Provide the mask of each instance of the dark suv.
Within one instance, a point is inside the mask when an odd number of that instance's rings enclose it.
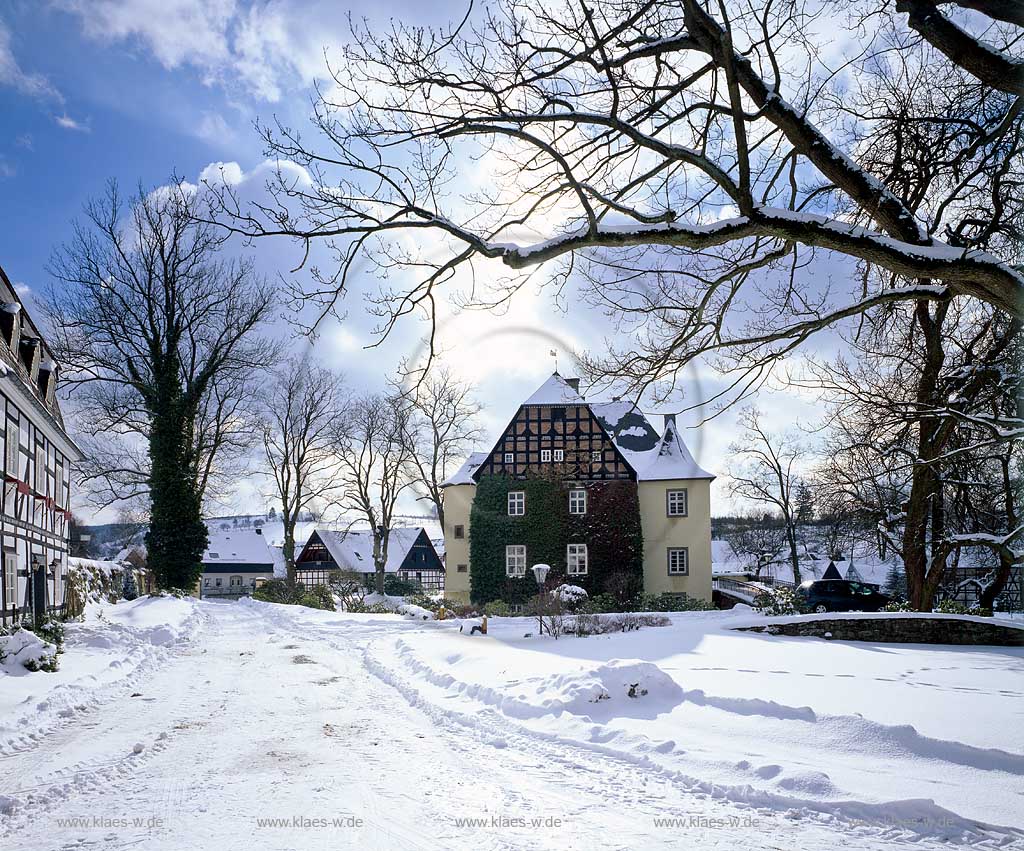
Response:
[[[810,610],[819,613],[833,611],[864,611],[875,612],[880,610],[890,601],[889,597],[872,587],[860,582],[847,580],[813,580],[802,583],[797,590]]]

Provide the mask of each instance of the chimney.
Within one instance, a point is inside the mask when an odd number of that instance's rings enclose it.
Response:
[[[580,378],[565,378],[565,383],[569,385],[574,391],[579,392],[579,386]]]
[[[667,433],[671,427],[671,429],[675,430],[676,424],[676,413],[670,413],[668,414],[664,414],[664,432]]]

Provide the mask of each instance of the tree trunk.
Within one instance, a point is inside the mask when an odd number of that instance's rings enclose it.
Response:
[[[295,515],[284,513],[284,530],[283,555],[285,562],[287,582],[289,587],[294,588],[297,583],[295,560],[295,544],[294,531],[296,523]]]
[[[797,537],[795,525],[789,514],[786,515],[787,535],[788,544],[789,544],[794,586],[800,586],[802,579],[799,566],[799,558]]]
[[[166,377],[159,378],[156,386],[149,438],[151,515],[150,527],[146,537],[149,564],[156,576],[158,587],[166,589],[174,588],[192,592],[202,573],[201,559],[208,542],[208,531],[202,520],[201,499],[193,476],[189,448],[195,417],[185,402],[176,370]]]
[[[993,581],[984,589],[979,597],[979,607],[987,609],[993,608],[995,599],[1001,594],[1010,578],[1015,562],[1012,552],[1008,546],[1003,546],[998,551],[1000,563]],[[1008,452],[1000,459],[1001,463],[1004,493],[1004,504],[1007,522],[1006,530],[1012,530],[1018,527],[1017,503],[1015,496],[1014,483],[1010,468],[1010,456]]]
[[[373,533],[374,537],[374,549],[373,554],[375,570],[375,588],[377,593],[383,595],[384,591],[386,552],[383,545],[382,536],[379,529],[375,529]]]

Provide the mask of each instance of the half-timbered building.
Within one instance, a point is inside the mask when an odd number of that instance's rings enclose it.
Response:
[[[320,528],[314,531],[296,559],[296,576],[299,583],[309,587],[326,583],[343,572],[361,574],[368,587],[374,580],[373,536],[369,530],[338,531]],[[389,532],[385,573],[394,575],[403,580],[417,584],[427,593],[442,592],[445,586],[445,567],[424,528],[394,528]]]
[[[481,602],[494,597],[493,583],[485,594],[473,588],[473,575],[501,573],[510,579],[528,576],[529,567],[538,561],[551,562],[554,577],[589,586],[591,591],[603,593],[602,582],[621,581],[617,564],[642,558],[642,585],[645,593],[682,593],[707,600],[711,599],[710,484],[714,477],[698,465],[680,435],[673,416],[667,414],[661,434],[632,401],[589,402],[580,395],[577,379],[565,379],[555,373],[522,404],[489,451],[474,453],[444,485],[445,513],[446,597]],[[615,532],[583,522],[612,486],[628,492],[629,500],[618,501],[638,513],[642,532],[642,554],[614,549]],[[474,506],[483,483],[496,477],[503,480],[501,502],[488,504],[488,511],[505,513],[514,523],[494,523],[477,510],[478,520],[487,520],[486,537],[502,536],[501,547],[472,546]],[[561,514],[558,549],[553,555],[550,538],[532,553],[529,540],[541,540],[530,524],[552,524],[554,514]],[[527,482],[539,479],[560,484],[553,503],[549,495],[532,506]],[[494,565],[473,565],[472,551],[494,560]],[[628,545],[624,521],[623,548]],[[598,553],[608,564],[595,561]]]
[[[71,465],[81,459],[81,452],[66,432],[57,397],[58,365],[6,274],[0,268],[0,410],[4,416],[0,435],[3,445],[4,474],[0,532],[2,543],[2,570],[0,574],[0,619],[4,623],[16,622],[35,613],[50,612],[63,608],[65,583],[68,566]]]

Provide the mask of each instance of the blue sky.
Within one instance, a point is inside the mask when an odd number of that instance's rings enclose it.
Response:
[[[0,6],[0,108],[4,117],[0,138],[0,264],[29,297],[48,282],[45,265],[53,248],[66,239],[83,203],[113,177],[125,185],[158,185],[174,174],[194,182],[211,163],[230,162],[255,181],[264,156],[252,122],[276,116],[300,128],[307,118],[313,82],[325,74],[324,48],[344,42],[349,12],[384,24],[391,15],[408,23],[441,23],[460,14],[461,4],[414,3],[365,4],[365,9],[325,0],[38,0],[9,0]],[[598,346],[609,332],[602,317],[572,305],[563,313],[545,293],[521,294],[507,316],[456,316],[443,340],[451,366],[478,385],[487,431],[494,436],[521,401],[552,372],[551,340],[562,340],[561,372],[571,374],[567,349]],[[381,389],[400,358],[416,352],[422,329],[409,321],[382,350],[364,351],[374,324],[357,298],[349,302],[347,320],[326,326],[315,351],[324,363],[343,370],[359,389]],[[704,467],[721,473],[732,436],[729,418],[685,435]],[[779,394],[763,394],[759,402],[773,423],[782,428],[813,412],[806,403]],[[272,277],[294,265],[297,250],[290,243],[260,244],[256,255],[265,274]],[[252,510],[261,502],[256,481],[241,488],[235,508]],[[715,493],[715,509],[727,508],[723,479]]]

